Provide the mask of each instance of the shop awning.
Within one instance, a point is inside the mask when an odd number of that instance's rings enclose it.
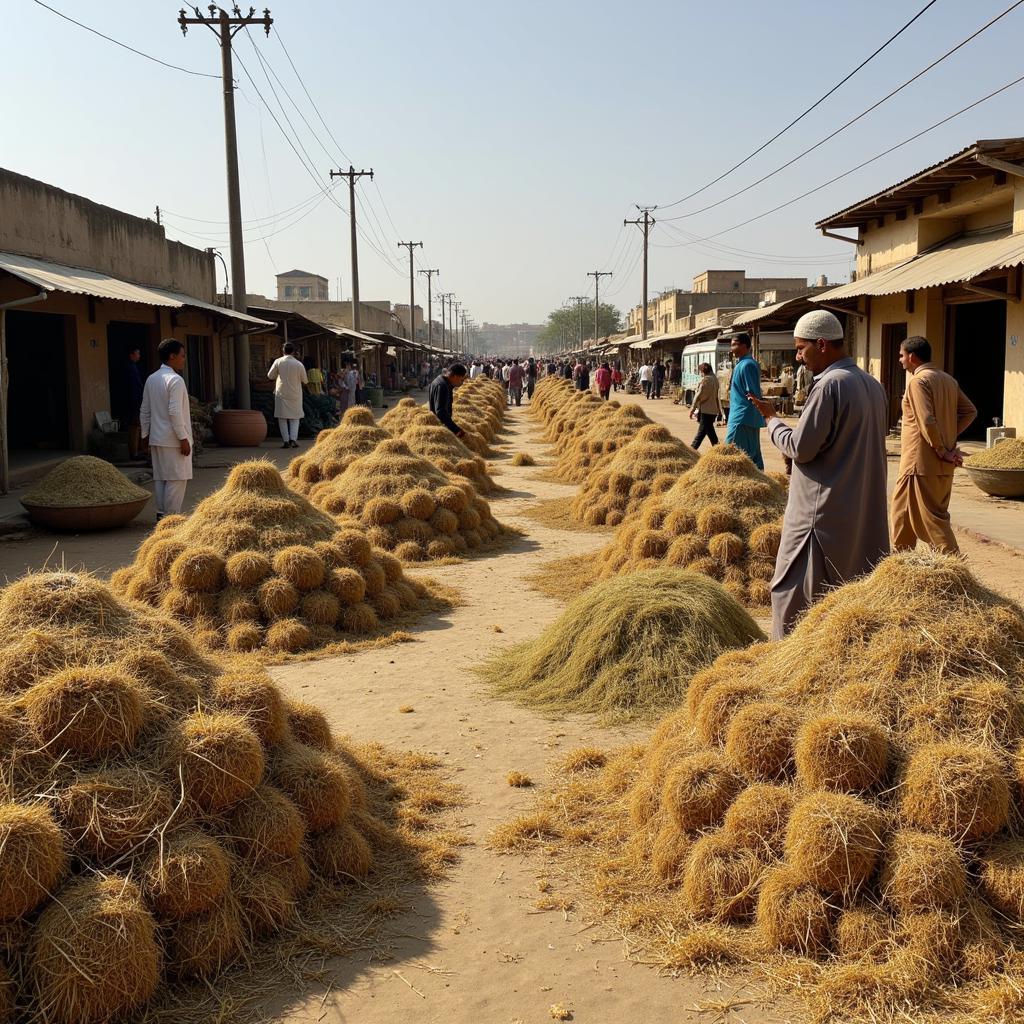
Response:
[[[266,329],[274,327],[274,323],[184,294],[162,289],[134,284],[97,271],[74,267],[7,252],[0,252],[0,269],[44,291],[86,295],[92,297],[174,309],[189,307],[212,313],[234,321]]]
[[[1009,235],[1004,232],[995,237],[989,236],[962,238],[891,267],[814,296],[813,302],[829,303],[865,295],[881,296],[967,282],[989,271],[1015,267],[1024,263],[1024,232]]]

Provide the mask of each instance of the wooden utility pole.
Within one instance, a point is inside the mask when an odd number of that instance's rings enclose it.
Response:
[[[428,306],[427,313],[428,335],[428,345],[432,347],[432,276],[439,274],[439,269],[430,269],[426,270],[420,270],[419,273],[423,274],[427,277],[428,285]]]
[[[624,225],[632,224],[640,227],[643,233],[643,256],[642,289],[643,315],[641,330],[641,339],[646,341],[647,335],[648,305],[648,257],[650,229],[656,222],[649,212],[657,207],[636,207],[642,213],[642,217],[632,220],[623,220]]]
[[[338,171],[330,170],[330,178],[343,177],[348,178],[349,188],[350,248],[351,256],[352,280],[352,328],[359,333],[361,329],[358,266],[356,211],[355,182],[366,175],[372,180],[374,175],[373,169],[356,171],[351,164],[348,171]],[[358,357],[360,347],[357,341],[354,349]]]
[[[441,307],[442,325],[442,331],[441,346],[442,350],[449,351],[449,342],[447,338],[446,329],[447,320],[446,315],[446,306],[447,300],[452,297],[452,293],[439,293],[439,298]]]
[[[594,341],[596,345],[598,335],[600,302],[599,301],[599,286],[601,277],[606,276],[612,276],[612,272],[606,272],[596,271],[590,272],[586,275],[595,277],[595,294],[594,317]],[[579,346],[582,348],[582,338]]]
[[[246,290],[237,144],[232,56],[232,39],[241,29],[254,25],[263,26],[268,37],[273,22],[269,9],[265,9],[262,17],[255,17],[255,8],[250,7],[248,14],[243,16],[240,9],[235,5],[233,17],[211,3],[209,16],[202,15],[198,7],[193,7],[194,17],[188,17],[184,8],[179,11],[178,23],[184,36],[190,25],[205,25],[218,37],[221,46],[229,223],[232,274],[231,289],[233,310],[246,313]],[[236,403],[239,409],[251,409],[250,386],[250,352],[247,332],[240,331],[235,335],[234,350]]]
[[[588,300],[586,296],[573,296],[568,300],[577,303],[578,321],[579,321],[578,332],[579,337],[578,339],[580,348],[582,349],[583,337],[583,303]]]
[[[409,254],[409,268],[410,290],[409,317],[409,339],[415,342],[414,303],[415,283],[414,250],[417,247],[423,248],[423,242],[398,242],[398,247],[407,247]]]

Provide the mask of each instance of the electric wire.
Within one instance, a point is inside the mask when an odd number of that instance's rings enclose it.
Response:
[[[671,203],[661,204],[660,209],[669,209],[692,199],[728,176],[751,160],[796,125],[831,96],[898,38],[932,7],[937,0],[930,0],[905,24],[843,78],[783,128],[730,168],[688,195]]]

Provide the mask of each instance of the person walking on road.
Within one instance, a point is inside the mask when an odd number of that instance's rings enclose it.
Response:
[[[282,348],[283,355],[275,360],[268,372],[268,378],[275,381],[274,415],[278,422],[284,448],[298,448],[297,440],[299,424],[303,416],[302,388],[308,381],[306,368],[294,355],[294,345],[287,341]]]
[[[157,349],[162,366],[145,380],[139,418],[142,439],[148,440],[152,462],[157,520],[180,513],[183,504],[187,483],[193,476],[192,451],[193,436],[188,391],[182,375],[186,361],[186,352],[183,343],[174,339],[164,339]]]
[[[607,401],[610,395],[612,380],[612,373],[608,363],[604,361],[595,373],[595,381],[600,397]]]
[[[715,427],[715,421],[722,413],[718,382],[713,373],[711,364],[704,362],[699,367],[701,377],[695,392],[689,415],[691,419],[697,418],[699,422],[698,431],[692,443],[694,450],[699,448],[706,436],[714,447],[719,441]]]
[[[735,445],[745,452],[759,470],[765,470],[760,442],[760,430],[766,424],[759,406],[752,399],[762,400],[760,367],[751,354],[751,339],[746,333],[734,335],[730,341],[730,350],[735,360],[731,380],[726,442]]]
[[[797,426],[791,427],[779,419],[772,403],[753,396],[750,401],[768,421],[770,440],[793,465],[780,545],[771,589],[772,639],[780,639],[790,632],[802,612],[827,591],[869,571],[890,551],[886,514],[886,460],[887,400],[881,384],[858,366],[845,352],[842,326],[833,314],[819,309],[801,317],[793,331],[797,357],[814,373],[814,383]]]
[[[578,359],[576,365],[573,371],[573,378],[576,390],[583,391],[589,390],[590,386],[590,373],[588,364]]]
[[[638,377],[642,389],[646,399],[651,399],[652,373],[652,369],[649,363],[645,360],[640,367]]]
[[[651,367],[651,396],[655,399],[660,399],[666,373],[664,364],[658,358]]]
[[[517,357],[508,364],[507,369],[508,373],[507,380],[508,385],[509,405],[514,403],[518,408],[521,404],[525,374],[523,367],[519,364],[519,359]]]
[[[956,380],[933,365],[931,345],[923,336],[913,336],[902,342],[900,348],[900,364],[909,374],[902,402],[901,454],[899,472],[891,503],[893,548],[898,551],[915,549],[918,540],[924,541],[937,551],[947,554],[958,554],[959,547],[952,528],[948,509],[956,466],[962,465],[963,457],[956,445],[956,439],[977,417],[977,409],[960,388]]]
[[[532,400],[537,381],[538,372],[538,368],[534,358],[530,357],[527,363],[525,372],[526,374],[526,394],[528,402]]]

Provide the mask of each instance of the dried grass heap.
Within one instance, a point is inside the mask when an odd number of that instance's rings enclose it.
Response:
[[[388,439],[391,435],[387,429],[377,425],[370,410],[360,405],[346,410],[338,427],[320,431],[313,446],[291,460],[284,475],[289,487],[305,495],[319,482],[336,478],[357,458],[372,452],[381,441]]]
[[[310,500],[345,528],[361,529],[375,546],[393,552],[400,559],[412,562],[460,555],[494,542],[504,531],[491,514],[489,503],[478,495],[472,483],[461,477],[449,477],[426,459],[414,454],[404,440],[394,439],[382,442],[372,454],[357,460],[340,476],[317,486],[310,492]]]
[[[425,608],[426,589],[421,583],[406,578],[396,557],[373,546],[363,530],[343,528],[288,487],[272,463],[256,460],[233,467],[223,488],[203,500],[189,517],[166,518],[140,548],[132,566],[117,571],[111,580],[118,592],[161,608],[188,626],[203,645],[241,652],[258,650],[290,654],[379,633],[382,622]]]
[[[770,603],[770,585],[781,535],[781,519],[787,500],[785,488],[756,468],[746,455],[731,445],[719,445],[707,453],[665,493],[648,498],[634,519],[620,527],[613,540],[601,551],[601,578],[662,566],[686,567],[720,581],[739,602],[757,607]]]
[[[700,575],[667,568],[642,577],[623,577],[606,581],[577,597],[556,622],[535,639],[496,655],[479,671],[495,694],[550,711],[586,711],[620,715],[648,715],[679,704],[691,676],[724,652],[765,638],[751,617],[718,585]]]
[[[405,429],[400,436],[414,454],[423,457],[444,473],[463,477],[471,482],[478,493],[484,496],[494,495],[503,489],[491,478],[486,461],[474,452],[430,413],[431,422],[424,420],[415,422]]]
[[[617,526],[637,513],[644,501],[653,494],[662,494],[673,486],[679,477],[697,463],[698,456],[691,446],[677,439],[663,426],[651,424],[640,429],[633,440],[617,450],[605,467],[590,476],[573,502],[572,515],[584,524]]]
[[[292,944],[323,942],[297,914],[307,899],[311,921],[328,905],[340,931],[354,899],[350,881],[391,870],[397,850],[414,841],[376,813],[382,802],[367,789],[381,771],[378,764],[334,740],[322,713],[286,699],[259,665],[238,660],[226,668],[206,659],[192,643],[186,628],[142,605],[117,598],[108,585],[88,576],[58,572],[28,576],[0,591],[0,705],[4,750],[0,790],[0,973],[4,981],[4,1020],[44,1020],[52,1024],[87,1024],[134,1019],[153,1005],[174,1005],[171,986],[196,981],[215,1000],[215,986],[205,987],[227,964],[254,956],[259,940],[282,931]],[[221,1019],[210,1009],[201,1019]]]
[[[572,779],[526,822],[503,826],[494,839],[504,849],[543,840],[565,855],[583,859],[601,901],[646,951],[645,959],[679,970],[724,962],[766,965],[774,983],[790,978],[811,996],[816,1021],[923,1019],[929,1012],[958,1020],[1013,1019],[1024,980],[1024,850],[1021,765],[1024,754],[1024,608],[978,584],[961,560],[935,555],[900,554],[884,560],[870,576],[835,590],[811,609],[787,639],[727,653],[692,678],[684,705],[661,721],[650,744],[611,756],[604,770]]]
[[[1024,439],[1018,438],[1007,438],[996,443],[993,447],[979,451],[965,459],[964,465],[971,468],[1015,470],[1024,470]]]
[[[109,462],[92,456],[74,456],[62,462],[31,487],[22,498],[24,504],[51,508],[88,507],[124,503],[149,498],[149,492],[131,482]]]
[[[591,474],[601,470],[612,460],[616,451],[634,439],[640,429],[652,422],[638,405],[604,402],[601,407],[608,410],[606,415],[595,414],[586,421],[582,430],[578,429],[566,437],[560,456],[553,470],[553,475],[568,483],[584,483]]]

